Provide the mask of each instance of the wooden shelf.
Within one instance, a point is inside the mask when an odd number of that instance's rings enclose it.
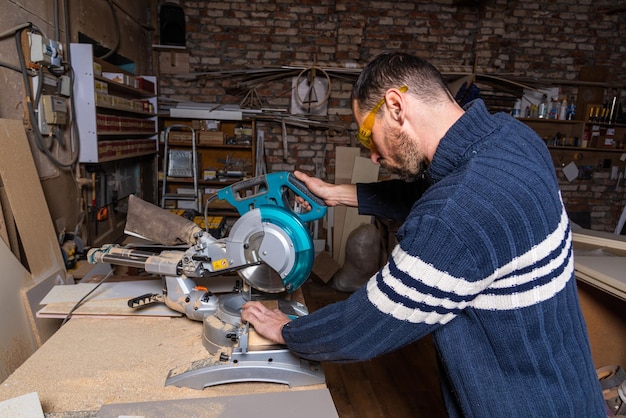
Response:
[[[578,146],[561,146],[549,145],[548,147],[549,149],[560,150],[584,151],[599,152],[609,152],[622,153],[626,153],[626,149],[608,148],[610,147],[602,148],[591,148],[587,147],[585,148]]]
[[[131,131],[117,132],[112,132],[98,131],[97,134],[100,137],[124,137],[147,136],[152,136],[157,135],[157,132],[138,132],[140,131],[135,132]]]
[[[99,104],[95,106],[98,109],[105,109],[123,113],[127,114],[140,115],[150,117],[155,117],[156,115],[157,114],[153,113],[138,111],[130,109]]]
[[[94,75],[94,79],[100,81],[107,83],[110,90],[123,93],[135,97],[140,97],[147,98],[154,97],[155,93],[140,89],[124,84],[119,83],[101,76]]]

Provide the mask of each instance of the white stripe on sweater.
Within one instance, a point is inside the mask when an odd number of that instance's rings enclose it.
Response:
[[[543,266],[524,274],[514,274],[514,272],[534,265],[549,256],[560,246],[569,226],[569,220],[564,209],[561,218],[555,231],[538,245],[495,271],[486,278],[476,281],[469,281],[461,277],[455,277],[405,252],[397,245],[391,256],[398,269],[415,278],[445,293],[452,293],[467,298],[476,296],[469,304],[477,309],[492,310],[510,310],[529,306],[548,299],[563,289],[572,276],[574,266],[572,257],[567,258],[571,247],[571,233],[567,238],[567,242],[557,255]],[[369,280],[367,286],[368,298],[379,310],[398,319],[416,323],[423,322],[429,324],[449,322],[455,315],[451,312],[440,314],[435,312],[409,308],[390,299],[377,285],[376,275]],[[406,285],[391,275],[387,265],[381,272],[382,280],[398,294],[417,302],[447,310],[462,309],[468,306],[468,302],[458,302],[424,293]],[[561,274],[545,284],[522,291],[516,291],[517,287],[529,283],[534,279],[548,274],[567,262]],[[505,294],[497,295],[480,293],[488,287],[501,290],[509,289]],[[505,279],[495,280],[504,276],[510,276]]]

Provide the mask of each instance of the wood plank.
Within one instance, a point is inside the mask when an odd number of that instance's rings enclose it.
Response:
[[[62,283],[62,279],[60,273],[53,273],[51,276],[40,281],[32,286],[23,288],[21,292],[21,299],[26,309],[31,329],[35,338],[38,348],[59,329],[62,322],[56,319],[39,318],[36,313],[40,306],[40,302],[45,295],[56,285]]]
[[[626,236],[618,235],[603,231],[598,231],[587,229],[579,229],[572,232],[573,244],[585,244],[600,247],[604,247],[612,249],[626,251]]]
[[[626,324],[623,313],[626,312],[626,301],[616,298],[600,289],[578,280],[578,291],[580,303],[587,327],[594,364],[596,368],[613,364],[626,365]]]
[[[0,201],[3,207],[3,216],[5,223],[6,230],[8,237],[7,244],[12,251],[16,258],[21,261],[21,255],[19,249],[19,239],[15,222],[13,214],[11,210],[8,198],[6,191],[4,187],[0,187]]]
[[[0,416],[4,417],[19,418],[44,418],[44,414],[37,394],[36,392],[32,392],[1,402],[0,403]]]
[[[148,293],[162,293],[162,280],[153,279],[149,280],[103,283],[98,288],[96,283],[81,283],[74,285],[66,285],[56,286],[39,302],[43,305],[58,303],[69,302],[76,303],[91,291],[88,301],[112,299],[130,299]]]
[[[336,147],[335,170],[335,184],[343,184],[350,183],[354,168],[355,159],[360,156],[360,147]],[[331,233],[333,242],[332,249],[333,258],[340,264],[341,249],[341,245],[345,220],[348,208],[344,206],[337,206],[333,208],[334,213]]]
[[[0,401],[34,391],[38,393],[44,407],[44,413],[75,411],[97,411],[105,403],[151,402],[178,399],[193,399],[244,394],[289,391],[289,386],[270,383],[239,383],[235,385],[221,385],[201,390],[164,386],[169,371],[208,358],[209,354],[202,344],[202,323],[184,318],[152,318],[136,317],[127,320],[117,320],[85,318],[70,320],[5,381],[0,387]],[[313,385],[306,389],[319,389],[323,385]]]
[[[62,271],[65,280],[65,268],[61,252],[34,161],[22,120],[0,119],[0,139],[3,145],[3,149],[0,153],[0,174],[15,220],[33,280],[37,283],[46,279],[58,271]]]
[[[0,264],[2,268],[0,274],[0,281],[2,288],[0,295],[0,317],[4,318],[0,323],[0,363],[0,381],[5,379],[36,350],[37,346],[34,337],[30,332],[31,328],[27,313],[21,299],[22,284],[31,282],[30,274],[15,257],[4,241],[0,240]]]
[[[4,244],[10,245],[10,242],[7,229],[3,211],[2,208],[2,203],[0,199],[0,239],[1,239],[6,243]]]
[[[339,257],[337,261],[340,265],[344,264],[346,249],[346,243],[350,233],[363,223],[367,224],[372,222],[372,216],[359,215],[357,208],[348,207],[346,210],[339,247]],[[373,163],[369,158],[355,157],[351,180],[351,184],[360,183],[369,183],[377,181],[379,172],[379,166]]]
[[[608,256],[587,256],[575,255],[575,269],[579,278],[584,281],[596,286],[613,295],[626,301],[626,278],[623,274],[626,269],[626,257]]]

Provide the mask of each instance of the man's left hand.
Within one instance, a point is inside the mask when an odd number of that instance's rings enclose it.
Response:
[[[269,309],[260,302],[252,301],[245,303],[242,307],[241,316],[242,320],[250,323],[258,334],[279,344],[286,344],[282,336],[282,329],[285,324],[290,322],[290,318],[278,309]]]

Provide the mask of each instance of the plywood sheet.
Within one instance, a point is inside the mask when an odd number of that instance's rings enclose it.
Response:
[[[285,385],[266,383],[240,383],[233,385],[221,385],[200,390],[165,386],[165,381],[170,370],[187,366],[196,361],[206,359],[209,355],[201,343],[202,323],[184,318],[153,318],[136,317],[122,320],[87,318],[71,319],[0,386],[0,401],[34,391],[38,393],[45,413],[75,411],[96,411],[106,404],[161,401],[177,399],[192,399],[294,390]],[[314,385],[306,389],[319,389],[324,385]]]
[[[600,289],[596,286],[592,286],[578,280],[578,292],[582,311],[587,327],[594,364],[596,368],[613,364],[626,365],[626,321],[624,321],[624,312],[626,312],[626,301],[619,299]]]
[[[89,315],[102,316],[152,316],[175,317],[181,316],[183,314],[172,310],[162,303],[153,304],[137,309],[129,308],[127,303],[129,299],[149,293],[162,294],[162,280],[146,280],[122,282],[104,283],[99,286],[95,283],[81,283],[74,285],[66,285],[56,286],[45,296],[41,302],[44,307],[37,312],[37,316],[43,318],[63,318],[68,315],[81,299],[93,291],[81,304],[77,309],[73,311],[73,316]]]
[[[626,251],[626,236],[618,235],[603,231],[598,231],[587,229],[577,229],[572,232],[572,237],[574,244],[580,244],[598,247],[613,249],[622,251]]]
[[[626,277],[623,276],[626,269],[626,257],[608,256],[585,256],[575,255],[575,269],[579,278],[588,283],[602,289],[608,293],[620,298],[626,300]]]
[[[358,147],[336,147],[335,154],[336,152],[335,165],[335,184],[342,184],[349,183],[351,179],[354,165],[355,158],[360,156],[361,149]]]
[[[42,188],[23,125],[21,120],[0,119],[0,140],[4,147],[0,153],[0,175],[11,207],[33,279],[36,283],[45,279],[60,271],[65,279],[65,268],[58,242]]]
[[[0,239],[1,239],[6,243],[4,244],[10,245],[10,242],[6,226],[4,215],[2,208],[2,204],[0,199]]]
[[[56,332],[61,324],[61,320],[41,318],[37,317],[36,313],[40,306],[40,302],[45,295],[57,284],[63,283],[61,276],[57,274],[54,274],[49,277],[44,279],[32,286],[23,288],[21,293],[22,297],[22,301],[26,309],[31,329],[38,347],[42,345],[46,340]]]
[[[6,378],[36,350],[36,343],[31,333],[31,328],[25,307],[22,302],[21,291],[23,283],[30,281],[30,274],[14,256],[4,241],[0,240],[0,284],[1,288],[0,295],[0,318],[4,318],[0,322],[0,370],[0,382]]]
[[[43,410],[36,392],[32,392],[0,403],[0,417],[23,418],[44,418]]]
[[[350,207],[346,209],[339,248],[339,255],[337,261],[339,265],[343,265],[345,260],[346,244],[350,233],[356,229],[360,225],[364,223],[371,223],[371,216],[359,215],[358,209]],[[354,163],[351,180],[351,183],[369,183],[377,181],[379,172],[379,166],[373,163],[368,158],[356,157]]]
[[[335,178],[335,184],[344,184],[351,183],[351,180],[354,168],[355,159],[360,156],[360,147],[336,147]],[[344,206],[337,206],[333,208],[333,221],[331,226],[332,246],[332,253],[335,260],[339,262],[341,254],[341,246],[344,226],[348,208]]]

